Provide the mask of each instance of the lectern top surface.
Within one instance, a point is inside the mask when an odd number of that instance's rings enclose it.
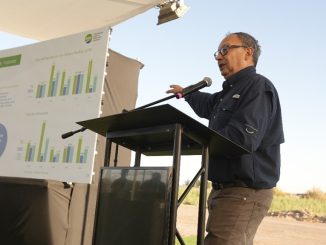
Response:
[[[112,133],[117,131],[121,132],[126,131],[136,130],[144,128],[155,127],[174,124],[181,124],[186,130],[186,131],[198,136],[198,138],[203,139],[201,143],[209,145],[210,149],[210,153],[219,155],[220,154],[242,154],[248,151],[237,145],[228,139],[198,122],[182,112],[171,106],[166,104],[166,105],[157,106],[144,109],[129,111],[129,112],[112,115],[104,117],[77,122],[78,124],[106,137],[108,132]],[[139,144],[141,140],[146,139],[148,140],[148,136],[146,137],[138,137],[135,144]],[[156,135],[157,141],[164,138],[166,141],[166,137],[159,137]],[[174,137],[172,133],[170,137]],[[164,142],[168,144],[168,141]]]

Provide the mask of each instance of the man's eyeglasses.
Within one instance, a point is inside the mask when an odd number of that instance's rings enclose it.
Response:
[[[227,55],[229,51],[229,49],[235,48],[239,48],[243,47],[244,48],[248,48],[247,46],[241,45],[229,45],[225,46],[221,48],[214,53],[214,58],[217,59],[219,53],[223,56]]]

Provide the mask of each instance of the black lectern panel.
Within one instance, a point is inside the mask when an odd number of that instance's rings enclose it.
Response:
[[[96,220],[94,230],[94,245],[128,245],[132,244],[153,245],[167,244],[168,232],[168,226],[170,206],[171,180],[171,169],[166,167],[157,167],[153,168],[102,168],[101,175]]]

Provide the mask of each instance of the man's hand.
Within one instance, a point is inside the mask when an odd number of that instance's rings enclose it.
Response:
[[[178,93],[182,94],[183,89],[184,88],[178,85],[170,85],[170,88],[172,89],[167,90],[166,93],[171,93],[178,94]]]

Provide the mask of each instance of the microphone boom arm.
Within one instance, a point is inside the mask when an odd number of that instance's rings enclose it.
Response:
[[[177,98],[178,99],[183,97],[183,95],[178,93],[177,94],[171,95],[158,100],[144,105],[139,107],[132,110],[130,111],[133,111],[143,109],[148,107],[159,103],[173,98]]]
[[[61,135],[61,138],[64,139],[72,136],[77,133],[82,132],[86,130],[86,127],[83,127],[77,130],[68,132]]]

